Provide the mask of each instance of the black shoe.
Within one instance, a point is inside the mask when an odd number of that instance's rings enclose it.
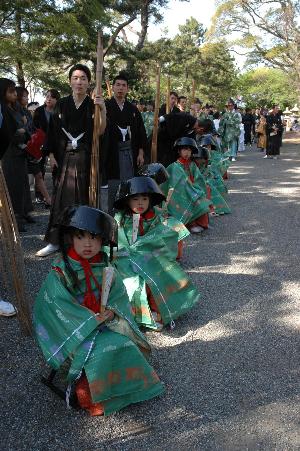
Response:
[[[27,214],[28,215],[24,215],[23,217],[27,223],[36,223],[36,221],[31,215]]]

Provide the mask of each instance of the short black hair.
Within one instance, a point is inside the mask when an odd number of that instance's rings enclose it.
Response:
[[[203,128],[205,133],[209,133],[212,132],[213,128],[213,122],[209,119],[198,119],[197,122],[199,127]]]
[[[183,99],[187,100],[187,97],[185,96],[180,96],[178,97],[178,101],[179,103],[181,99]]]
[[[129,83],[128,78],[124,73],[119,73],[118,75],[114,77],[113,82],[112,84],[114,85],[115,84],[117,80],[121,80],[126,82],[128,87]]]
[[[60,94],[58,90],[51,88],[52,89],[48,89],[46,93],[46,96],[49,92],[51,96],[51,97],[57,100],[61,99],[60,98]]]
[[[6,94],[9,89],[15,89],[15,85],[14,81],[11,80],[6,78],[0,78],[0,102],[4,104],[6,104]]]
[[[178,95],[175,91],[171,91],[170,93],[170,97],[172,95],[176,97],[178,100]]]
[[[91,81],[91,72],[89,68],[85,65],[81,64],[75,64],[69,71],[69,80],[71,80],[72,75],[74,71],[79,70],[85,73],[87,77],[89,82]]]

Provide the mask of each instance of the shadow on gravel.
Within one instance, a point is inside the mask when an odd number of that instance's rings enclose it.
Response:
[[[119,413],[106,418],[91,418],[84,413],[71,410],[39,381],[45,366],[33,340],[20,336],[16,319],[0,318],[1,347],[0,351],[5,363],[1,368],[1,422],[0,427],[2,446],[6,451],[38,451],[149,450],[182,450],[195,449],[203,451],[278,450],[299,450],[299,439],[297,435],[299,403],[299,337],[296,320],[299,300],[300,234],[299,192],[294,185],[300,178],[300,153],[292,145],[287,156],[293,160],[260,161],[254,152],[243,155],[232,170],[232,176],[229,182],[229,201],[233,211],[232,215],[215,218],[209,231],[201,237],[192,236],[188,239],[183,264],[202,294],[202,300],[192,311],[176,321],[176,329],[158,334],[146,334],[154,346],[152,361],[166,387],[165,396],[125,409]],[[41,233],[41,227],[33,225],[23,240],[26,251],[26,266],[30,293],[35,296],[50,266],[52,259],[36,260],[33,255],[43,242],[28,236]],[[41,214],[40,221],[46,224],[46,216]]]

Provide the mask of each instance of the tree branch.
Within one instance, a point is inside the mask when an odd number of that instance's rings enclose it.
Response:
[[[124,22],[118,26],[111,36],[105,49],[103,49],[103,56],[105,57],[115,42],[121,30],[135,20],[136,16],[136,13],[134,13]]]

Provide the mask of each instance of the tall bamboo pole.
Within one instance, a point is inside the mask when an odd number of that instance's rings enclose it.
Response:
[[[31,335],[31,329],[30,300],[25,285],[25,277],[24,258],[17,225],[9,194],[0,161],[0,262],[1,280],[9,288],[13,288],[15,296],[15,304],[18,312],[17,317],[19,321],[22,332],[26,335]]]
[[[110,83],[108,78],[105,79],[107,89],[108,97],[111,98],[112,96],[112,91]]]
[[[99,134],[101,123],[101,116],[100,105],[95,104],[93,137],[91,159],[90,179],[89,194],[89,205],[95,208],[99,208],[100,196],[98,191],[100,188],[100,174],[101,170],[100,165],[100,157]],[[103,61],[103,52],[102,31],[99,31],[98,33],[97,56],[96,77],[96,81],[95,96],[102,96],[102,83]]]
[[[194,103],[195,99],[195,79],[193,79],[192,82],[192,87],[191,102],[191,107],[193,103]]]
[[[157,64],[156,71],[156,92],[155,103],[154,118],[154,122],[152,138],[151,153],[151,162],[157,162],[157,147],[158,125],[158,118],[160,99],[160,76],[161,68],[160,64]]]
[[[167,79],[167,84],[166,101],[166,114],[169,114],[170,112],[170,76],[168,76]]]

